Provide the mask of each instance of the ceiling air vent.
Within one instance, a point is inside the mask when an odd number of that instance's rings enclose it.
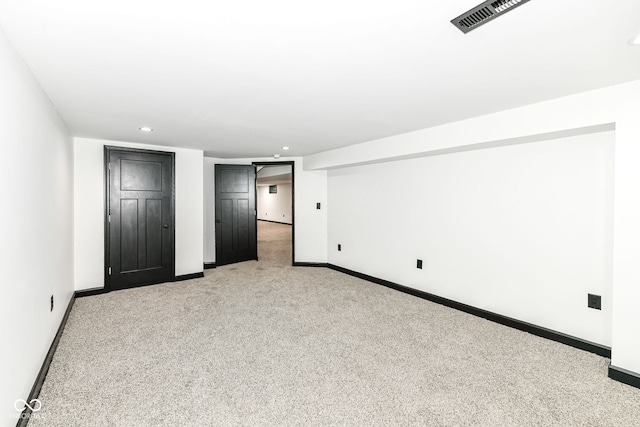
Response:
[[[452,20],[451,22],[464,33],[466,33],[504,14],[529,1],[530,0],[488,0],[473,8]]]

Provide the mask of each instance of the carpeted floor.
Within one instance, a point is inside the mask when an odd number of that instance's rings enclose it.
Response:
[[[40,395],[42,409],[29,426],[271,426],[314,425],[543,426],[640,426],[640,390],[607,379],[607,359],[478,318],[324,268],[291,268],[290,226],[260,222],[259,260],[207,270],[205,278],[133,289],[77,299]]]

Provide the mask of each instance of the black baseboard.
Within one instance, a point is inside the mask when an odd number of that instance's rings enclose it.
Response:
[[[287,223],[283,222],[269,220],[259,219],[257,220],[260,221],[274,223],[285,225],[292,225],[291,223]]]
[[[302,262],[294,262],[292,265],[295,267],[328,267],[328,264],[326,263],[303,262]]]
[[[610,364],[608,371],[608,377],[612,379],[640,389],[640,374],[621,368],[611,365]]]
[[[121,289],[110,290],[105,288],[93,288],[85,290],[75,291],[75,297],[78,298],[108,293],[112,291],[116,291],[126,289],[131,289],[159,284],[168,283],[164,281],[162,282],[155,282],[136,285]],[[202,272],[184,275],[176,276],[170,281],[181,281],[204,277],[204,273]],[[213,264],[213,267],[204,267],[207,268],[215,268],[215,264]]]
[[[197,273],[188,274],[184,275],[176,276],[175,277],[173,281],[182,281],[204,277],[204,272],[199,272]]]
[[[52,361],[54,355],[56,351],[62,334],[66,325],[70,313],[75,301],[75,295],[72,295],[52,343],[44,360],[27,399],[27,403],[38,398]],[[20,417],[17,423],[17,427],[26,427],[33,411],[27,406],[20,415]]]
[[[552,330],[491,312],[432,294],[388,281],[331,264],[328,264],[328,268],[365,280],[387,287],[424,299],[455,309],[513,328],[555,341],[611,359],[611,348]]]
[[[75,291],[75,298],[79,298],[96,295],[108,293],[109,291],[104,288],[93,288],[85,290]]]
[[[211,263],[204,263],[204,269],[213,269],[217,267],[215,262]]]

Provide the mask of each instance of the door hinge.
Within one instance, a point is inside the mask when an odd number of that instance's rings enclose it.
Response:
[[[108,164],[108,169],[110,172],[110,161]]]
[[[108,274],[111,275],[112,271],[111,267],[109,267],[108,270]]]
[[[110,224],[111,220],[111,217],[109,213],[108,217],[108,221]]]
[[[257,210],[254,210],[254,216],[257,216]]]

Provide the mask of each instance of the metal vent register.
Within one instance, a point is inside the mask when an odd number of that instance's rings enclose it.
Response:
[[[461,15],[451,21],[455,26],[465,33],[479,27],[529,1],[530,0],[488,0],[473,8]]]

